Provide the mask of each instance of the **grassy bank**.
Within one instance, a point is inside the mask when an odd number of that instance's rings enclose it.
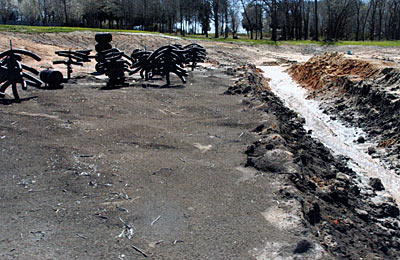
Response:
[[[185,35],[187,36],[181,38],[188,39],[203,40],[221,42],[238,43],[246,43],[256,45],[265,44],[272,45],[279,44],[279,42],[275,43],[274,41],[268,39],[256,40],[248,38],[247,35],[238,35],[238,39],[233,39],[230,35],[230,37],[225,39],[223,36],[219,38],[215,38],[214,34],[209,34],[209,37],[207,38],[203,35]]]
[[[392,47],[400,47],[400,41],[340,41],[334,42],[318,41],[304,40],[300,40],[298,41],[282,41],[279,43],[292,44],[310,44],[323,45],[344,46],[350,45],[367,46],[371,46]]]
[[[237,34],[238,39],[233,39],[231,36],[226,39],[222,37],[215,40],[215,34],[209,34],[208,39],[203,35],[188,35],[181,37],[186,39],[203,40],[221,42],[230,42],[234,43],[238,42],[256,45],[265,44],[273,45],[288,44],[304,44],[327,45],[356,45],[371,46],[394,47],[400,47],[400,41],[339,41],[335,42],[317,41],[306,40],[292,41],[281,41],[275,42],[268,39],[256,40],[248,38],[246,34]],[[161,34],[157,32],[153,32],[134,30],[108,29],[73,27],[64,27],[42,26],[7,25],[0,25],[0,32],[4,31],[8,32],[25,33],[63,33],[81,31],[104,32],[115,32],[138,33]],[[172,34],[170,36],[176,36],[178,35]]]
[[[159,33],[134,30],[109,29],[92,28],[76,27],[65,27],[43,26],[35,26],[15,25],[0,25],[0,32],[4,31],[8,32],[25,33],[64,33],[80,31],[104,32],[117,32],[140,33],[148,33],[157,34]]]

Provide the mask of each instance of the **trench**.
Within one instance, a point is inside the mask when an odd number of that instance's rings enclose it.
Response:
[[[272,91],[281,99],[284,101],[285,105],[297,113],[297,114],[305,119],[305,124],[304,126],[307,131],[311,130],[312,137],[317,139],[333,151],[333,155],[342,155],[350,158],[348,165],[360,178],[360,185],[368,185],[370,177],[379,178],[386,189],[380,196],[387,192],[396,200],[398,205],[400,202],[400,192],[398,188],[400,185],[400,177],[392,171],[388,169],[378,160],[371,157],[367,151],[368,147],[375,144],[366,142],[361,144],[355,141],[361,136],[366,136],[362,129],[347,126],[340,121],[331,119],[328,115],[324,114],[320,108],[320,102],[315,100],[307,99],[307,90],[303,89],[295,82],[291,78],[284,70],[284,68],[277,66],[260,66],[264,76],[271,79],[269,83]]]

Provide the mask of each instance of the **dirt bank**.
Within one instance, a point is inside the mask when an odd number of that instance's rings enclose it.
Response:
[[[350,58],[338,53],[326,53],[326,54],[314,57],[305,63],[293,65],[289,70],[291,75],[304,87],[310,89],[310,98],[316,98],[323,101],[322,105],[326,113],[333,117],[337,117],[355,126],[360,127],[366,131],[369,135],[358,141],[362,142],[366,140],[377,144],[369,148],[369,153],[385,161],[389,168],[400,174],[400,112],[400,70],[394,63],[382,62],[374,62],[367,60]]]

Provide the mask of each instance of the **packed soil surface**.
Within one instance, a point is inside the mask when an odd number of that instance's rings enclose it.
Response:
[[[369,187],[359,187],[357,175],[346,166],[346,158],[334,157],[330,151],[303,129],[304,120],[287,108],[269,89],[268,82],[253,65],[272,64],[283,66],[306,61],[314,55],[334,50],[344,53],[349,47],[291,46],[257,46],[227,43],[201,42],[209,54],[206,62],[190,73],[185,85],[172,76],[172,86],[166,86],[163,80],[143,81],[137,74],[128,78],[129,86],[113,89],[106,88],[106,77],[93,75],[95,62],[74,68],[73,78],[60,89],[55,90],[30,88],[26,91],[18,90],[23,102],[13,103],[11,91],[0,102],[0,171],[2,179],[0,186],[0,259],[6,259],[302,259],[398,259],[400,255],[399,209],[392,198],[381,194],[380,180],[372,179]],[[60,59],[53,52],[60,50],[94,48],[94,33],[80,32],[65,34],[21,34],[3,33],[0,39],[0,50],[8,50],[11,38],[14,47],[33,51],[43,58],[40,63],[27,59],[22,61],[38,69],[55,68],[64,72],[65,68],[52,65],[52,60]],[[138,47],[152,50],[166,44],[187,44],[194,41],[152,35],[114,34],[112,44],[129,54]],[[398,49],[370,47],[364,48],[351,46],[351,50],[361,60],[368,60],[384,67],[387,61],[394,65],[400,60]],[[359,82],[374,79],[383,71],[357,75]],[[313,89],[321,92],[325,84]]]

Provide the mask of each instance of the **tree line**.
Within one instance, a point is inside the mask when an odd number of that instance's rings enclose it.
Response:
[[[165,33],[188,34],[201,34],[207,36],[212,31],[215,38],[232,36],[236,38],[240,27],[245,29],[250,39],[263,39],[267,37],[273,40],[325,40],[329,41],[342,40],[400,40],[400,0],[394,0],[0,0],[0,20],[3,24],[10,23],[14,24],[74,26],[119,29],[138,29]]]

